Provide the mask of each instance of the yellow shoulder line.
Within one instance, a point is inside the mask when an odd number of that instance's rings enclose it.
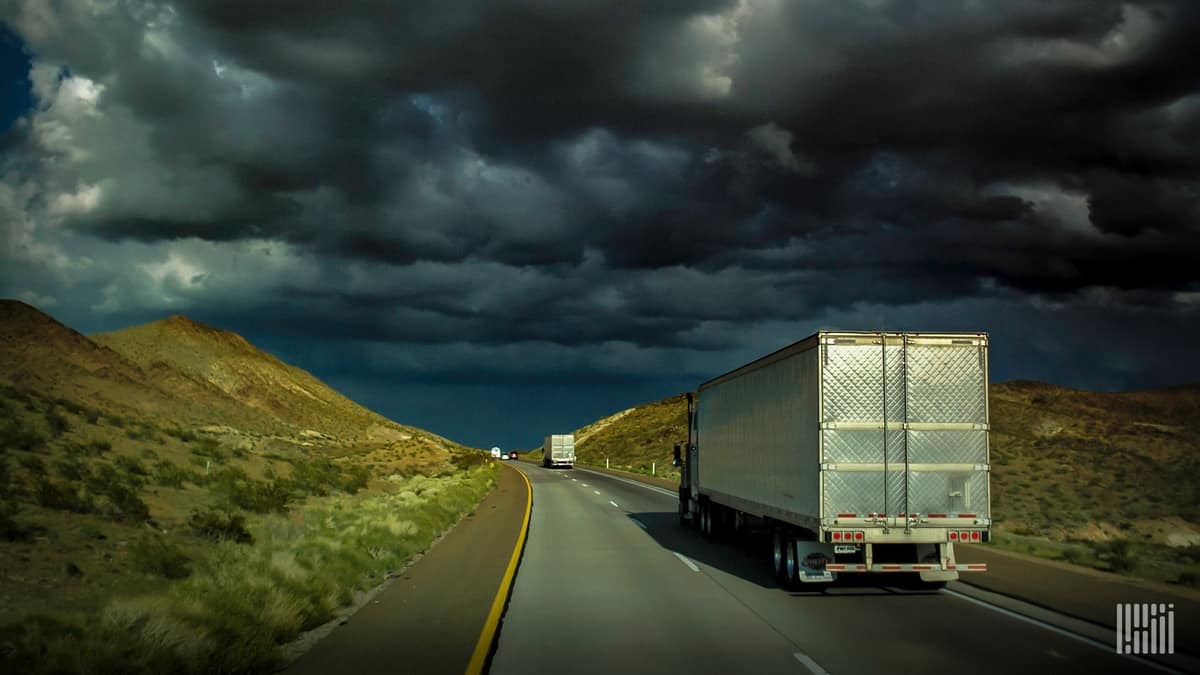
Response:
[[[509,465],[503,465],[515,469],[522,477],[527,487],[527,501],[522,525],[510,560],[497,592],[466,671],[466,675],[481,675],[505,606],[520,557],[524,547],[531,515],[532,501],[532,486],[524,472]]]

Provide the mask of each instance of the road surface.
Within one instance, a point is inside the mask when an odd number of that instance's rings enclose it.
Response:
[[[966,672],[977,673],[1125,673],[1158,672],[1142,662],[970,601],[952,593],[904,590],[882,585],[876,580],[796,592],[780,589],[765,564],[765,540],[740,546],[711,542],[678,525],[675,495],[601,474],[579,470],[553,470],[522,464],[533,486],[533,510],[527,542],[489,668],[494,675],[617,673],[759,673],[817,674]]]

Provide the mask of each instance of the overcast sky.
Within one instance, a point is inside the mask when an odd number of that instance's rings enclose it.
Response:
[[[664,0],[641,3],[580,0],[438,2],[0,0],[0,295],[24,299],[84,333],[112,329],[181,313],[244,335],[392,418],[480,446],[525,447],[606,414],[678,391],[822,328],[989,331],[995,380],[1031,378],[1104,391],[1200,381],[1200,1]]]

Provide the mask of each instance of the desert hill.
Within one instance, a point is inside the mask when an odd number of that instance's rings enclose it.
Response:
[[[0,300],[0,383],[80,403],[90,403],[117,414],[157,420],[170,420],[180,425],[197,424],[219,418],[238,426],[264,432],[280,430],[278,425],[248,414],[244,407],[209,384],[163,367],[143,369],[120,354],[84,336],[25,303],[13,300]]]
[[[1200,386],[1189,385],[1134,392],[1098,393],[1031,381],[1014,381],[990,386],[991,421],[992,503],[999,544],[1041,555],[1131,572],[1170,581],[1196,579],[1200,557]],[[653,461],[659,476],[678,478],[678,471],[670,467],[673,445],[686,441],[686,405],[682,394],[624,410],[576,430],[579,463],[618,468],[649,474]]]
[[[173,316],[167,319],[113,332],[91,335],[91,339],[150,372],[159,371],[176,374],[179,380],[198,383],[253,409],[263,418],[275,420],[284,427],[315,437],[315,433],[340,438],[360,438],[375,441],[397,441],[424,433],[395,423],[362,407],[330,388],[311,374],[258,349],[236,333],[211,327],[182,316]]]
[[[22,302],[0,299],[0,587],[0,672],[180,672],[200,654],[204,664],[187,666],[193,672],[272,672],[279,667],[278,643],[329,619],[354,593],[385,577],[478,502],[495,481],[481,454],[423,430],[403,426],[355,404],[308,373],[254,347],[241,336],[179,317],[89,338]],[[197,627],[159,644],[157,635],[128,628],[144,624]],[[147,665],[170,651],[171,667],[127,668],[135,650]],[[276,602],[278,625],[265,633],[260,627],[267,602]],[[262,561],[284,564],[286,582]],[[180,585],[203,590],[175,595]],[[251,624],[236,628],[240,616]]]

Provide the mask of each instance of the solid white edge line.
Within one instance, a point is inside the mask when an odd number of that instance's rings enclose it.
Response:
[[[620,508],[618,504],[614,501],[610,500],[609,502],[613,507]]]
[[[699,572],[699,568],[690,560],[685,556],[677,552],[671,552],[680,560],[694,572]]]
[[[802,652],[795,652],[793,655],[798,661],[814,675],[829,675],[828,671],[825,670],[810,657]]]
[[[579,470],[583,471],[633,485],[647,489],[678,499],[678,494],[665,489],[618,476],[588,470],[580,468]]]
[[[1104,643],[1086,636],[1080,635],[1037,619],[989,603],[949,589],[943,589],[939,592],[970,602],[1013,618],[1051,631],[1110,653],[1115,653],[1113,645]],[[1121,655],[1148,667],[1167,673],[1177,673],[1181,672],[1169,667],[1134,655]]]
[[[596,490],[593,490],[594,494],[598,496],[601,494],[600,491]]]
[[[635,518],[631,518],[632,521],[639,527],[644,530],[648,530],[647,526],[639,520]]]

